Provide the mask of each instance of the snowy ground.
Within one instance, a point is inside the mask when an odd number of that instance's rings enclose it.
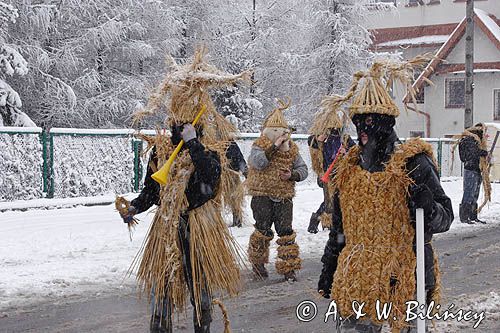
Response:
[[[140,215],[141,221],[130,242],[127,229],[112,205],[105,206],[80,207],[50,210],[11,211],[0,213],[0,306],[0,313],[7,309],[48,299],[81,295],[94,295],[115,290],[134,284],[134,277],[127,277],[127,271],[144,238],[153,215],[152,213]],[[294,226],[297,232],[303,258],[319,258],[323,250],[327,237],[326,231],[313,235],[306,232],[311,212],[316,210],[322,199],[322,191],[316,187],[302,186],[299,190],[295,199],[294,216]],[[493,184],[493,194],[492,203],[484,209],[481,217],[491,223],[500,223],[500,184]],[[458,204],[461,198],[462,187],[460,178],[443,180],[443,186],[447,194],[452,198],[455,214],[458,219]],[[249,236],[253,229],[250,209],[246,208],[247,224],[242,228],[230,228],[243,249],[246,249]],[[456,219],[451,229],[460,233],[484,226],[478,225],[462,225]],[[493,306],[499,309],[498,295],[492,295]],[[274,243],[270,253],[275,256],[275,245]]]

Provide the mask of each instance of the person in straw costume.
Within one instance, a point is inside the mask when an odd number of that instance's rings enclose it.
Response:
[[[311,134],[308,139],[309,148],[312,164],[312,169],[318,175],[317,183],[323,190],[324,199],[318,210],[311,215],[308,232],[313,233],[317,233],[320,222],[323,229],[330,229],[332,222],[331,216],[332,210],[332,200],[333,196],[328,185],[322,182],[321,178],[328,169],[333,161],[337,162],[340,156],[345,154],[355,143],[348,134],[342,134],[343,123],[338,113],[338,106],[330,106],[324,108],[315,118],[312,126],[310,130]]]
[[[334,201],[333,223],[322,259],[323,267],[318,284],[318,293],[337,302],[340,316],[346,320],[336,326],[343,332],[381,332],[383,322],[376,318],[376,301],[392,304],[392,311],[388,320],[393,332],[410,332],[413,328],[405,320],[406,302],[416,298],[416,259],[414,251],[415,229],[415,208],[423,208],[425,217],[425,278],[428,300],[439,301],[439,277],[437,260],[431,245],[432,234],[448,231],[453,219],[452,205],[441,186],[432,147],[421,139],[412,139],[405,143],[400,142],[393,128],[400,112],[387,91],[394,80],[399,80],[410,89],[414,68],[422,66],[428,61],[427,57],[420,56],[407,62],[376,61],[369,71],[356,73],[351,87],[346,96],[331,96],[333,103],[345,102],[353,98],[349,111],[356,129],[359,142],[339,163],[333,182],[335,190]],[[352,304],[354,300],[365,303],[366,316],[359,320],[353,319]]]
[[[293,213],[293,198],[295,194],[295,183],[305,180],[308,174],[308,168],[299,153],[298,146],[290,139],[291,133],[283,113],[291,104],[279,100],[279,106],[270,113],[265,120],[261,135],[253,144],[248,161],[249,169],[246,185],[248,192],[252,196],[251,205],[255,222],[255,229],[250,237],[248,253],[253,270],[257,278],[268,278],[268,273],[265,266],[269,258],[269,245],[274,236],[271,228],[273,224],[278,235],[278,258],[275,265],[278,273],[284,275],[285,280],[296,281],[295,272],[301,268],[301,260],[299,256],[299,248],[295,241],[296,235],[292,227]]]
[[[224,202],[226,209],[232,213],[233,220],[232,221],[231,227],[242,227],[243,221],[244,190],[243,183],[241,180],[241,176],[247,177],[248,171],[248,167],[240,148],[236,142],[238,135],[238,129],[236,125],[229,120],[232,118],[225,118],[218,113],[215,114],[217,137],[222,140],[230,143],[226,151],[226,156],[229,161],[229,167],[232,172],[230,176],[230,183],[231,187],[228,191],[233,194],[226,197],[226,202]]]
[[[209,332],[212,319],[212,297],[219,291],[231,296],[236,295],[240,288],[240,267],[241,257],[236,244],[223,220],[221,203],[229,194],[232,171],[225,155],[230,142],[222,139],[216,131],[216,110],[207,91],[212,88],[250,80],[251,73],[247,71],[237,75],[223,73],[204,61],[205,49],[198,49],[189,63],[178,65],[170,58],[171,71],[152,95],[145,110],[137,115],[138,119],[166,107],[171,136],[159,134],[151,139],[148,147],[152,152],[144,187],[139,196],[131,202],[127,212],[121,215],[127,223],[134,215],[145,211],[154,204],[158,205],[153,221],[142,249],[134,261],[133,268],[138,267],[137,278],[143,292],[154,295],[152,302],[151,332],[172,332],[172,313],[174,309],[182,312],[186,307],[186,296],[189,292],[193,309],[194,332]],[[161,186],[151,179],[153,172],[163,166],[182,139],[185,143],[170,169],[167,184]],[[206,109],[196,126],[191,125],[196,116],[200,114],[200,109]],[[229,322],[225,316],[226,324],[225,332],[229,332]],[[222,303],[215,300],[223,309]]]
[[[486,223],[478,218],[478,214],[481,210],[491,198],[491,184],[489,178],[489,153],[486,149],[486,142],[485,127],[481,122],[466,130],[456,138],[460,139],[458,143],[460,160],[464,163],[463,190],[463,195],[459,210],[459,215],[461,223],[473,224],[477,222],[485,224]],[[484,201],[478,209],[478,202],[481,184],[482,182],[484,186],[485,197]]]

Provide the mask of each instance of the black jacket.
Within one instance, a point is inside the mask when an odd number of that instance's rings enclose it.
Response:
[[[214,198],[215,196],[221,173],[221,167],[219,157],[215,152],[207,150],[196,138],[185,143],[185,149],[188,149],[195,169],[189,180],[185,193],[189,204],[188,211],[201,206],[208,201]],[[157,163],[156,149],[153,149],[144,183],[144,187],[139,195],[136,199],[132,200],[131,205],[137,209],[137,214],[147,210],[153,205],[159,205],[160,201],[160,185],[150,177],[154,172],[151,166],[151,161],[155,166]]]
[[[433,234],[448,231],[454,218],[451,201],[444,192],[441,186],[437,170],[429,157],[424,154],[419,154],[408,160],[405,170],[411,170],[409,174],[415,185],[423,184],[427,185],[434,195],[434,203],[432,212],[424,217],[425,249],[425,269],[426,289],[432,289],[435,285],[433,250],[430,243]],[[330,231],[329,238],[325,247],[324,254],[321,259],[323,267],[318,285],[318,290],[322,290],[329,293],[333,280],[333,275],[337,267],[337,259],[345,244],[345,240],[342,223],[342,213],[340,207],[339,196],[337,192],[334,197],[333,212],[333,226]],[[412,223],[414,226],[415,216],[415,209],[413,206],[411,197],[408,201]],[[397,136],[395,140],[391,140],[386,144],[393,146],[388,148],[384,151],[391,155],[397,142]],[[386,161],[390,158],[388,156],[382,159]]]
[[[480,160],[480,156],[487,156],[488,152],[480,148],[479,144],[473,137],[469,136],[465,136],[460,140],[459,145],[459,151],[460,159],[464,164],[464,168],[468,170],[480,172],[480,166],[479,168]]]
[[[232,141],[226,151],[226,157],[229,161],[230,162],[229,166],[231,169],[235,171],[240,172],[246,176],[248,172],[247,164],[241,151],[239,147],[235,141]]]

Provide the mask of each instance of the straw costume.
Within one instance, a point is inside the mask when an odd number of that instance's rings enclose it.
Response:
[[[219,140],[230,143],[226,151],[226,156],[229,162],[229,169],[224,170],[228,173],[227,179],[229,180],[228,191],[231,195],[227,196],[224,204],[225,208],[231,212],[233,217],[232,227],[241,227],[243,222],[243,215],[244,195],[245,193],[243,183],[241,180],[241,175],[246,177],[248,173],[248,168],[243,155],[236,141],[238,134],[238,128],[228,120],[218,113],[214,113],[215,117],[214,117],[218,141]]]
[[[255,230],[250,237],[248,253],[256,277],[265,279],[268,275],[265,265],[269,260],[269,245],[274,236],[271,228],[273,224],[278,235],[278,258],[275,265],[278,273],[284,275],[286,280],[296,281],[295,272],[301,268],[301,260],[299,256],[299,247],[295,241],[296,235],[292,227],[293,213],[293,198],[295,194],[295,183],[306,179],[308,172],[307,167],[299,153],[298,147],[290,138],[290,130],[283,114],[290,104],[280,101],[279,106],[268,115],[264,123],[261,135],[253,144],[249,159],[249,171],[246,185],[248,192],[252,197],[251,206],[255,222]]]
[[[485,127],[481,122],[466,130],[460,135],[454,137],[459,140],[453,147],[453,159],[456,147],[459,147],[460,160],[464,163],[463,187],[464,191],[459,211],[461,223],[474,224],[475,222],[486,223],[478,218],[478,214],[482,209],[491,199],[491,185],[489,176],[490,172],[490,164],[488,160],[487,142],[485,134]],[[483,184],[484,194],[484,198],[482,204],[478,207],[478,200],[480,191],[481,183]]]
[[[229,233],[222,216],[222,204],[229,195],[232,171],[225,153],[230,143],[216,133],[216,111],[208,93],[209,88],[235,84],[249,79],[250,73],[246,72],[233,76],[222,72],[204,62],[204,50],[199,49],[189,64],[179,65],[170,59],[171,71],[152,95],[144,112],[137,114],[138,119],[166,107],[171,133],[170,137],[159,134],[149,140],[152,153],[143,189],[139,197],[132,201],[130,215],[141,213],[154,204],[158,206],[145,242],[133,265],[137,270],[137,278],[143,292],[153,294],[152,307],[151,332],[172,332],[172,313],[174,309],[181,312],[186,308],[186,296],[189,292],[194,311],[193,316],[195,331],[207,333],[210,329],[213,295],[220,291],[232,297],[238,293],[240,286],[240,255],[235,241]],[[182,138],[185,142],[170,170],[167,183],[161,186],[151,179],[151,175],[166,162]],[[206,109],[195,128],[191,124],[202,107]],[[225,332],[229,332],[228,320]]]
[[[323,229],[327,228],[330,229],[332,224],[332,196],[331,188],[321,181],[321,178],[333,162],[339,160],[341,147],[346,151],[355,144],[348,134],[342,134],[342,130],[344,126],[343,122],[339,114],[339,105],[332,105],[328,103],[323,108],[316,116],[310,131],[311,134],[308,139],[309,149],[312,163],[312,167],[318,178],[317,184],[323,189],[324,199],[318,210],[311,215],[310,222],[308,229],[309,233],[317,233],[320,222]]]
[[[408,85],[407,79],[413,78],[412,71],[420,62],[418,58],[410,62],[398,63],[383,61],[375,62],[369,71],[356,73],[354,82],[346,97],[334,97],[339,101],[353,100],[349,110],[358,135],[359,144],[351,149],[339,163],[333,182],[336,192],[334,198],[333,225],[322,259],[323,267],[317,289],[323,296],[335,299],[339,307],[340,315],[348,320],[341,323],[342,332],[380,332],[383,324],[376,317],[376,300],[383,302],[392,302],[392,311],[388,320],[393,332],[413,332],[408,323],[404,322],[406,307],[405,302],[416,299],[416,282],[415,278],[416,260],[413,248],[415,233],[414,225],[416,208],[423,208],[425,219],[425,272],[428,300],[439,301],[439,278],[438,265],[430,242],[433,234],[447,231],[453,220],[453,213],[450,199],[445,194],[441,186],[431,146],[418,138],[401,144],[393,128],[399,112],[389,95],[386,84],[397,78]],[[359,320],[353,319],[352,304],[354,300],[365,303],[366,316]]]

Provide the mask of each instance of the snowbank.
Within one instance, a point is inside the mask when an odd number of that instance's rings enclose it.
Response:
[[[152,211],[139,215],[140,221],[130,242],[127,229],[112,205],[53,210],[12,211],[0,213],[0,279],[0,311],[10,307],[38,301],[50,297],[58,297],[72,295],[93,294],[134,284],[134,277],[126,277],[131,262],[138,251],[146,234],[153,215]],[[314,235],[306,232],[311,213],[317,209],[322,199],[322,190],[315,186],[300,186],[294,202],[294,227],[297,231],[302,257],[319,260],[329,233],[324,231]],[[491,223],[500,223],[500,184],[493,184],[493,196],[492,203],[486,207],[480,217]],[[230,228],[243,252],[247,247],[253,221],[251,212],[247,201],[245,226],[241,228]],[[462,178],[449,178],[443,180],[443,187],[452,200],[458,220],[458,205],[461,199],[462,189]],[[484,226],[460,224],[457,219],[451,227],[456,232],[463,232]],[[276,254],[276,244],[272,241],[271,256],[273,261]],[[275,274],[274,266],[270,265],[270,273]]]

